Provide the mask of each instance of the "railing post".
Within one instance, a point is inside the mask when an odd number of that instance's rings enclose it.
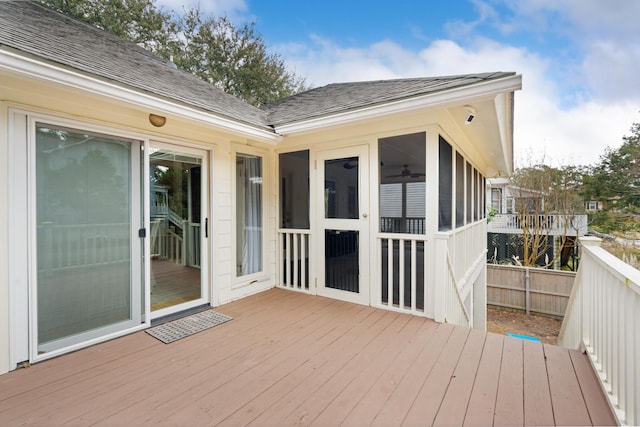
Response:
[[[527,268],[525,268],[525,307],[526,315],[530,315],[530,270],[527,266]]]
[[[189,263],[186,257],[190,257],[190,254],[188,250],[189,230],[188,221],[184,220],[186,221],[182,221],[182,229],[183,233],[182,246],[182,265],[184,266],[189,265]]]
[[[435,238],[435,249],[434,253],[435,257],[434,270],[435,268],[434,299],[434,320],[437,322],[444,322],[446,315],[446,294],[448,277],[447,270],[448,235],[437,235]]]

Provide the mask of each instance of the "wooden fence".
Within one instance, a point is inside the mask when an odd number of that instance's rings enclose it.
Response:
[[[487,305],[520,310],[529,312],[559,317],[564,317],[566,309],[571,293],[576,273],[553,270],[487,264]]]

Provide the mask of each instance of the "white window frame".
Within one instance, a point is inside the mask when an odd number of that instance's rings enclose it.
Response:
[[[28,303],[29,310],[28,319],[28,324],[22,325],[19,329],[28,331],[29,341],[29,362],[38,362],[144,329],[150,327],[149,282],[145,280],[143,295],[138,296],[145,299],[145,307],[140,313],[142,321],[134,326],[124,329],[120,329],[92,338],[38,355],[37,328],[37,281],[33,278],[37,277],[36,212],[36,195],[35,140],[36,124],[41,122],[53,125],[103,134],[112,137],[139,141],[138,148],[143,148],[148,153],[148,138],[144,135],[124,131],[120,129],[98,125],[78,120],[67,119],[52,115],[15,109],[10,109],[10,117],[22,116],[26,117],[27,166],[26,177],[28,182],[27,219],[28,271],[30,278],[28,285],[29,292]],[[132,213],[131,236],[136,235],[140,225],[135,219],[140,217],[140,187],[134,185],[131,189],[132,206],[139,211]],[[133,260],[131,274],[132,282],[132,289],[139,289],[140,282],[134,280],[141,280],[143,276],[140,263]],[[138,174],[142,181],[148,174],[147,166],[143,166],[144,170],[140,170],[139,153],[132,157],[132,174]],[[141,245],[132,238],[132,243],[136,253],[141,253],[146,259],[149,249],[147,238]],[[144,225],[148,230],[148,203],[145,199],[143,207],[145,210]],[[141,300],[135,297],[132,301],[132,307],[140,307]],[[12,349],[12,353],[21,352],[20,348]],[[13,334],[21,331],[13,330]]]
[[[266,189],[269,188],[270,165],[267,151],[246,145],[237,144],[233,144],[231,152],[231,157],[230,161],[231,165],[232,211],[232,257],[233,261],[232,268],[232,289],[236,289],[266,281],[269,279],[267,265],[268,261],[267,256],[267,242],[272,237],[266,233],[269,228],[267,212],[269,207],[267,201],[267,193]],[[238,243],[237,228],[238,224],[237,205],[237,165],[236,161],[238,153],[260,157],[262,160],[262,213],[261,217],[262,231],[262,267],[261,271],[241,276],[237,275],[237,268],[239,260],[237,254]]]

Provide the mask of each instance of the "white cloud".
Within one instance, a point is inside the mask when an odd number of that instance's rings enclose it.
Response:
[[[450,40],[438,40],[428,44],[420,51],[411,51],[391,41],[382,41],[363,48],[346,48],[331,40],[314,35],[307,43],[274,46],[275,50],[281,53],[294,72],[307,77],[309,83],[319,86],[333,82],[370,80],[404,77],[461,74],[490,71],[515,71],[523,76],[523,90],[516,94],[515,140],[516,158],[532,151],[545,153],[545,159],[551,164],[590,164],[596,162],[607,146],[614,147],[620,145],[622,136],[627,133],[632,123],[639,121],[638,106],[623,100],[619,102],[603,102],[596,99],[587,99],[569,108],[563,108],[562,82],[551,81],[548,76],[553,60],[520,48],[504,45],[485,39],[478,39],[468,48]]]
[[[247,11],[247,5],[245,0],[156,0],[156,4],[169,11],[173,10],[177,13],[181,13],[186,9],[193,7],[198,7],[201,11],[218,16],[226,16],[233,20],[233,19],[237,18]]]

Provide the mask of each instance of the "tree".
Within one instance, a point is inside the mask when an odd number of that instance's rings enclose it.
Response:
[[[166,50],[170,40],[177,41],[176,33],[177,27],[171,15],[156,8],[153,0],[101,0],[97,1],[87,0],[42,0],[45,4],[67,15],[95,26],[126,40],[133,42],[150,51],[161,53]]]
[[[307,89],[304,79],[289,72],[282,58],[277,54],[269,53],[264,41],[252,23],[235,26],[225,17],[214,17],[203,14],[199,8],[192,8],[179,15],[169,13],[155,6],[155,0],[40,0],[45,4],[65,14],[88,23],[134,43],[174,63],[179,67],[218,87],[224,91],[256,106],[262,105]]]
[[[256,31],[254,22],[236,27],[225,17],[216,18],[203,16],[199,9],[191,9],[185,14],[180,23],[184,42],[183,49],[174,52],[173,60],[177,66],[213,84],[228,93],[236,96],[251,104],[259,106],[293,94],[305,88],[304,80],[288,72],[283,60],[277,55],[268,53],[264,41]]]
[[[631,128],[631,136],[623,136],[623,144],[617,149],[607,148],[600,158],[600,162],[592,169],[585,179],[584,195],[589,199],[604,200],[619,198],[618,204],[623,207],[628,206],[640,207],[640,123],[634,123]]]
[[[583,212],[583,202],[578,191],[581,185],[583,172],[581,167],[569,166],[554,168],[541,163],[516,170],[511,179],[512,192],[516,219],[522,231],[523,257],[522,264],[526,266],[535,266],[550,267],[561,255],[561,251],[555,251],[551,257],[548,256],[548,250],[551,242],[556,239],[557,247],[564,248],[569,242],[569,235],[576,235],[580,225],[578,214]]]

